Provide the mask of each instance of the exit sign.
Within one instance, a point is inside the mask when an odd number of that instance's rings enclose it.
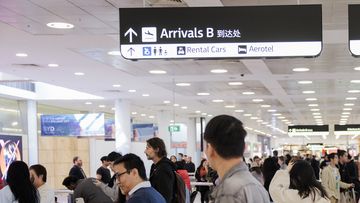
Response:
[[[169,128],[169,132],[179,132],[180,130],[180,126],[178,125],[173,125],[169,126],[168,130]]]

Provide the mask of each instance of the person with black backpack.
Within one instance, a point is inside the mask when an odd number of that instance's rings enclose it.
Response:
[[[167,154],[165,144],[163,140],[157,137],[147,140],[147,144],[146,148],[144,152],[149,160],[153,161],[150,172],[150,176],[149,180],[153,188],[155,188],[165,199],[167,203],[171,203],[176,200],[175,194],[176,192],[176,180],[177,180],[175,172],[177,167],[167,158]]]

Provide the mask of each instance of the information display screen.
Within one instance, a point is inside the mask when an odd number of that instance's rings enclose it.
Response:
[[[360,16],[360,4],[356,5],[349,5],[348,9],[349,21],[349,48],[351,53],[355,56],[360,56],[360,20],[359,22]]]
[[[287,6],[257,6],[235,7],[191,7],[185,8],[120,8],[120,50],[123,57],[127,59],[206,58],[252,58],[275,57],[302,57],[319,55],[322,49],[322,10],[321,5],[297,5]]]

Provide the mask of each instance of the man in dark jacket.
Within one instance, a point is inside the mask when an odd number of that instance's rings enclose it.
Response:
[[[195,171],[195,165],[192,161],[192,157],[188,156],[186,160],[185,169],[190,173],[194,173]]]
[[[175,176],[174,172],[176,169],[174,164],[167,158],[167,154],[165,144],[162,139],[158,138],[159,137],[155,137],[147,140],[147,145],[145,151],[146,157],[147,155],[148,160],[152,160],[154,164],[151,166],[150,175],[150,182],[153,187],[164,197],[167,203],[171,203],[174,196],[174,192]]]
[[[78,178],[79,179],[85,179],[86,177],[86,176],[82,168],[82,161],[80,157],[76,156],[73,159],[73,163],[74,165],[69,172],[69,173],[70,176],[74,176]]]

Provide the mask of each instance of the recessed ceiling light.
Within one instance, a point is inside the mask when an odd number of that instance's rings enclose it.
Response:
[[[181,105],[174,103],[176,104],[173,104],[174,107],[177,107]]]
[[[322,123],[317,123],[318,127],[319,126],[325,125]]]
[[[285,117],[283,116],[279,116],[278,119],[285,119]]]
[[[281,116],[283,114],[279,113],[275,113],[271,115],[275,116]]]
[[[163,101],[164,104],[170,104],[171,102],[167,100]]]
[[[252,116],[252,114],[243,114],[243,116],[248,117]]]
[[[353,69],[359,71],[360,69],[360,67],[356,67]]]
[[[174,120],[170,120],[170,123],[174,123]]]
[[[151,95],[147,94],[142,94],[143,97],[149,97]]]
[[[350,112],[342,112],[343,115],[350,115],[352,113]]]
[[[306,101],[317,101],[317,98],[306,98]]]
[[[319,112],[316,112],[312,113],[312,115],[321,115],[321,113]]]
[[[239,113],[241,113],[245,111],[241,109],[236,109],[238,110],[234,110],[234,112]]]
[[[79,76],[81,76],[86,75],[82,72],[75,72],[74,75]]]
[[[246,95],[252,95],[256,93],[252,92],[244,92],[241,94]]]
[[[254,99],[251,101],[256,102],[263,102],[265,100],[261,99]]]
[[[163,70],[150,70],[149,73],[152,74],[166,74],[167,72]]]
[[[270,112],[276,112],[278,110],[272,109],[270,109],[266,111]]]
[[[19,124],[17,123],[19,122],[15,121],[11,123],[11,126],[17,126]]]
[[[269,123],[267,122],[262,122],[262,124],[266,125],[267,124]]]
[[[310,111],[320,111],[320,109],[310,109]]]
[[[29,55],[25,53],[16,53],[16,56],[19,57],[27,57]]]
[[[147,115],[145,114],[141,114],[142,117],[145,117]]]
[[[351,108],[343,108],[343,111],[351,111],[353,109]]]
[[[154,119],[156,117],[152,115],[149,116],[150,119]]]
[[[322,116],[314,116],[314,118],[322,118]]]
[[[206,116],[208,114],[206,113],[201,113],[201,115]]]
[[[352,103],[345,103],[344,106],[354,106],[354,104]]]
[[[307,91],[302,91],[303,94],[314,94],[315,92],[316,91],[309,90]]]
[[[201,111],[200,110],[196,110],[195,113],[201,113]]]
[[[101,108],[105,108],[107,106],[103,105],[100,105],[97,107]]]
[[[109,55],[114,56],[120,56],[121,55],[120,51],[110,51],[106,53]]]
[[[257,120],[259,118],[257,117],[250,117],[251,120]]]
[[[357,100],[357,98],[355,97],[348,97],[344,99],[348,100]]]
[[[110,109],[114,111],[117,109],[114,107],[112,108]]]
[[[349,115],[341,115],[341,118],[349,118]]]
[[[323,122],[322,119],[315,119],[316,122],[321,122],[322,123]]]
[[[191,86],[191,84],[189,83],[176,83],[176,86],[186,87],[187,86]]]
[[[317,104],[310,104],[307,106],[312,107],[317,107],[319,105]]]
[[[271,105],[261,105],[262,108],[267,108],[271,107]]]
[[[93,103],[91,102],[85,102],[86,105],[91,105]]]
[[[235,108],[235,106],[233,105],[226,105],[225,108]]]
[[[305,80],[303,81],[298,81],[298,84],[312,84],[314,82]]]
[[[211,117],[214,115],[209,114],[206,116]]]
[[[296,72],[305,72],[311,70],[308,68],[294,68],[293,71]]]
[[[352,80],[349,82],[354,83],[360,83],[360,80]]]
[[[180,107],[183,109],[187,109],[189,107],[185,106]]]
[[[220,103],[225,101],[220,99],[214,99],[216,100],[212,100],[212,102],[216,103]]]
[[[59,67],[59,64],[58,64],[50,63],[52,64],[48,64],[48,67]]]
[[[135,115],[137,114],[137,112],[133,112],[130,114]]]
[[[260,119],[260,120],[255,121],[258,122],[259,122],[259,123],[264,121]]]
[[[47,26],[51,28],[60,29],[70,29],[74,28],[74,25],[69,23],[59,22],[50,22],[52,23],[47,23]]]
[[[201,92],[196,94],[199,96],[207,96],[211,94],[206,92],[205,92]]]
[[[137,91],[135,89],[131,89],[127,91],[130,93],[135,93]]]
[[[241,82],[228,82],[228,85],[232,86],[236,86],[243,85],[243,83]]]
[[[225,69],[215,69],[211,70],[211,73],[225,73],[229,72]]]
[[[360,90],[349,90],[348,93],[360,93]]]
[[[112,86],[116,88],[121,87],[121,85],[119,84],[113,84]]]

